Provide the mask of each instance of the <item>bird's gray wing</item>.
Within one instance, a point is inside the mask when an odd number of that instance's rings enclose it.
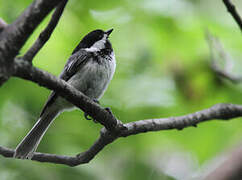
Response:
[[[59,78],[65,80],[63,81],[68,81],[80,68],[81,70],[81,66],[83,66],[90,57],[91,53],[84,50],[79,50],[78,53],[76,53],[72,54],[65,65],[63,70],[59,77]],[[54,91],[53,90],[49,97],[44,106],[40,114],[40,118],[41,117],[47,108],[55,101],[59,94]]]

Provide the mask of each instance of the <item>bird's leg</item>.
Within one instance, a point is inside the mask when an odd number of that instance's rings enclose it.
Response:
[[[88,114],[84,112],[84,116],[86,120],[93,120],[94,123],[98,123],[99,122],[94,119],[90,118]],[[98,104],[100,104],[100,103],[97,99],[93,99],[94,102]]]

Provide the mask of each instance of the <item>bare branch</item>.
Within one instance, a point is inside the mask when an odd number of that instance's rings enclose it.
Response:
[[[215,119],[226,120],[238,117],[242,117],[242,105],[226,104],[218,104],[210,108],[190,114],[184,116],[172,117],[168,118],[154,119],[142,120],[125,124],[124,125],[128,129],[120,129],[115,134],[110,132],[105,129],[101,129],[101,134],[99,138],[88,150],[73,157],[69,156],[64,156],[52,154],[40,153],[35,153],[32,159],[36,161],[54,163],[59,164],[63,164],[71,166],[76,166],[82,164],[88,163],[107,145],[111,143],[120,137],[126,137],[128,136],[146,132],[165,130],[169,130],[176,129],[180,130],[187,127],[191,126],[195,126],[199,123]],[[0,154],[5,157],[12,158],[13,156],[14,150],[3,147],[0,146]]]
[[[118,138],[118,134],[112,134],[109,132],[104,128],[101,131],[99,139],[86,151],[77,155],[77,158],[82,162],[87,163],[91,161],[104,147],[111,143]],[[75,165],[79,165],[81,163],[79,163]]]
[[[127,129],[122,131],[121,132],[120,136],[126,137],[127,136],[146,132],[155,131],[166,130],[175,129],[182,130],[182,129],[187,127],[192,126],[196,127],[197,124],[203,122],[214,119],[226,120],[237,117],[241,117],[242,115],[242,106],[238,105],[228,104],[217,104],[207,109],[183,116],[167,118],[155,119],[146,120],[142,120],[125,124],[124,124]]]
[[[67,2],[67,0],[63,0],[56,8],[55,12],[53,14],[49,23],[45,29],[41,32],[38,38],[32,46],[26,53],[23,57],[23,58],[31,63],[34,57],[40,50],[49,39],[56,26],[57,25],[62,14],[64,10],[65,6]]]
[[[35,0],[17,19],[16,21],[11,24],[10,24],[3,29],[0,34],[0,65],[1,63],[0,70],[0,86],[5,82],[6,82],[11,75],[13,70],[12,68],[12,64],[14,60],[14,58],[27,40],[34,30],[47,15],[60,1],[61,0]]]
[[[228,11],[232,16],[240,28],[241,32],[242,30],[242,20],[239,14],[236,10],[235,6],[229,1],[231,0],[223,0],[224,3]]]
[[[235,75],[231,72],[233,67],[233,61],[230,55],[227,53],[219,39],[211,34],[208,30],[206,33],[206,35],[207,41],[210,49],[211,59],[211,67],[213,71],[221,77],[222,77],[229,80],[234,83],[238,83],[242,82],[242,76]],[[220,64],[221,64],[224,63],[224,68],[222,68]]]
[[[142,120],[125,124],[124,125],[120,122],[118,123],[115,117],[110,113],[104,109],[77,90],[64,81],[46,72],[36,68],[32,66],[24,60],[19,59],[15,61],[15,76],[20,77],[24,79],[32,81],[40,85],[53,90],[66,99],[81,109],[85,112],[89,114],[111,131],[103,130],[101,134],[103,134],[95,144],[87,151],[78,155],[79,160],[73,159],[75,157],[70,157],[70,163],[68,158],[65,155],[64,157],[55,155],[50,155],[46,156],[42,154],[38,154],[32,160],[45,161],[49,161],[50,156],[52,157],[51,162],[59,163],[66,162],[62,164],[71,165],[72,166],[88,162],[99,152],[107,145],[119,137],[124,137],[141,133],[153,131],[165,130],[172,129],[176,129],[180,130],[186,127],[195,126],[199,123],[210,120],[215,119],[221,119],[225,120],[233,118],[242,116],[242,106],[238,105],[228,104],[219,104],[207,109],[191,114],[184,116],[167,118],[157,119]]]
[[[32,32],[43,19],[60,1],[56,0],[49,1],[45,0],[35,0],[14,23],[5,27],[0,34],[0,64],[4,65],[5,69],[0,67],[0,83],[3,82],[12,75],[31,81],[54,91],[67,100],[91,116],[105,127],[101,131],[99,139],[86,151],[79,154],[74,157],[42,153],[34,153],[32,160],[43,162],[49,162],[59,164],[63,164],[71,166],[87,163],[91,160],[105,147],[120,137],[125,137],[141,133],[155,131],[175,129],[181,130],[182,129],[191,126],[195,126],[199,123],[215,119],[226,120],[242,116],[242,106],[230,104],[218,104],[210,108],[183,116],[167,118],[142,120],[125,124],[116,119],[114,115],[71,86],[66,82],[44,71],[34,67],[29,63],[49,38],[58,22],[66,3],[66,0],[61,3],[54,13],[50,22],[46,28],[40,35],[35,43],[25,55],[26,59],[18,58],[14,58]],[[5,157],[13,157],[14,150],[3,147],[0,146],[0,154]],[[1,80],[2,76],[5,80]]]
[[[62,164],[70,166],[76,166],[81,164],[85,164],[89,162],[108,144],[109,144],[115,140],[114,136],[110,135],[107,131],[105,133],[101,133],[101,134],[98,140],[86,151],[75,156],[68,156],[52,154],[35,152],[33,157],[32,160],[42,162],[46,162],[58,164]],[[14,150],[1,146],[0,147],[0,154],[5,157],[8,158],[13,158]]]

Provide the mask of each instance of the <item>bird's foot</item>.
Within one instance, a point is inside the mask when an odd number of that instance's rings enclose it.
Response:
[[[89,116],[90,115],[84,112],[84,116],[86,120],[93,120],[94,123],[98,123],[99,122]],[[94,102],[98,104],[100,104],[100,103],[97,99],[93,99]]]
[[[89,116],[88,114],[84,112],[84,116],[86,120],[91,120],[95,123],[97,123],[99,122]]]

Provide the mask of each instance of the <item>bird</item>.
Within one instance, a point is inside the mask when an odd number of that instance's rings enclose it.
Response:
[[[108,86],[115,72],[116,67],[116,63],[115,56],[109,36],[114,29],[111,29],[106,31],[99,29],[87,33],[86,37],[85,35],[80,42],[73,51],[66,64],[65,65],[63,70],[59,76],[59,78],[65,81],[72,86],[96,102],[102,97]],[[75,106],[60,96],[59,96],[57,92],[52,91],[41,112],[38,120],[29,132],[17,146],[14,153],[13,157],[20,159],[32,159],[33,155],[45,133],[51,124],[58,115],[64,111],[71,110],[76,107]]]

